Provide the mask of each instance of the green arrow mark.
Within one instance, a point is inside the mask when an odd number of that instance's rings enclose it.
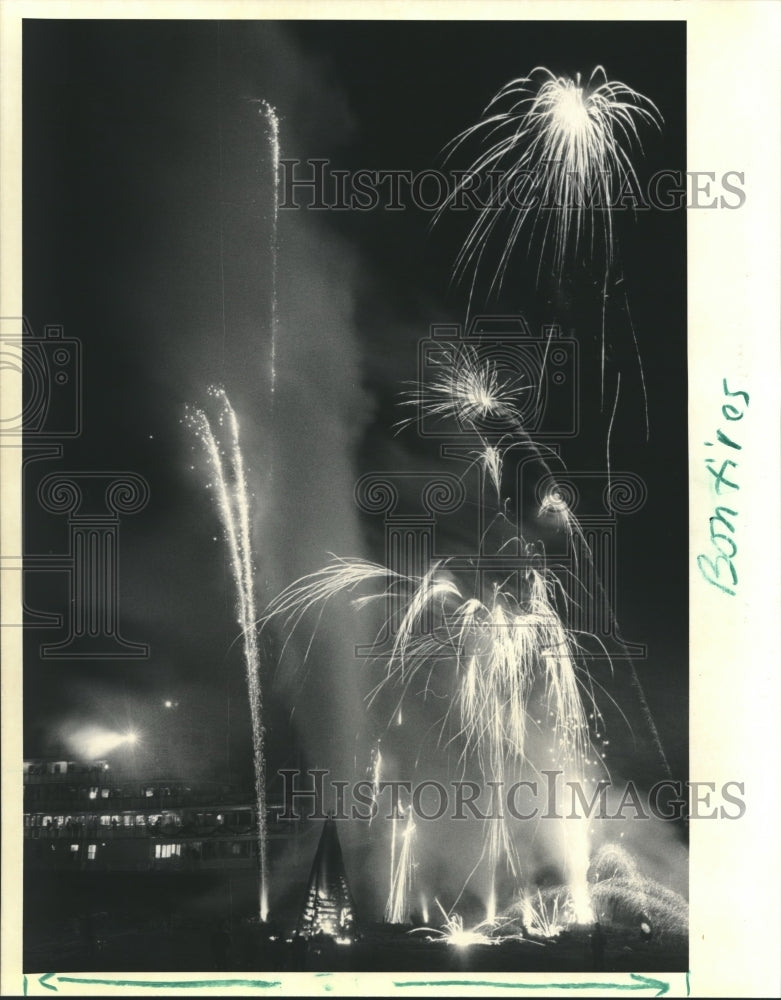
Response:
[[[549,990],[553,989],[568,990],[583,990],[590,989],[628,991],[651,989],[657,990],[655,996],[662,996],[669,991],[671,983],[636,974],[629,974],[634,982],[583,982],[571,981],[551,983],[529,982],[513,982],[470,980],[397,981],[393,984],[398,987],[426,987],[439,986],[444,987],[467,986],[492,987],[496,988]]]

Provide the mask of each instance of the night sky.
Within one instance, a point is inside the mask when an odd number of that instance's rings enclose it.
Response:
[[[685,170],[685,29],[683,23],[325,23],[26,21],[24,32],[24,310],[36,334],[53,322],[83,345],[83,433],[64,442],[63,458],[29,463],[26,474],[26,553],[63,553],[67,547],[67,519],[42,512],[35,497],[38,480],[51,471],[131,471],[146,478],[151,492],[148,507],[120,522],[120,620],[125,639],[150,644],[149,659],[84,662],[41,658],[40,645],[63,638],[63,631],[29,628],[25,634],[24,753],[71,753],[68,735],[87,724],[137,728],[142,738],[137,754],[157,755],[166,697],[177,700],[178,768],[249,779],[249,719],[229,566],[201,449],[183,420],[186,405],[205,405],[210,384],[224,384],[239,417],[256,507],[255,542],[261,603],[298,576],[324,565],[330,552],[383,560],[382,520],[357,511],[352,486],[367,471],[438,469],[437,448],[410,429],[396,434],[399,392],[416,377],[416,346],[433,322],[463,322],[468,288],[450,284],[452,265],[471,220],[453,213],[432,229],[425,211],[280,211],[278,379],[272,412],[269,396],[272,195],[269,148],[257,100],[268,99],[280,112],[282,157],[329,159],[333,169],[421,170],[442,164],[441,148],[475,120],[500,86],[540,65],[562,74],[588,73],[597,65],[655,101],[665,121],[662,130],[643,128],[644,157],[634,158],[641,181],[658,169]],[[647,645],[648,657],[635,664],[674,776],[686,778],[688,750],[686,247],[685,211],[619,213],[616,237],[624,280],[606,308],[605,403],[600,402],[601,271],[580,262],[560,287],[535,279],[540,252],[518,246],[502,291],[474,312],[524,315],[532,331],[556,322],[580,345],[579,435],[561,444],[568,468],[605,472],[607,434],[619,371],[622,385],[611,438],[611,466],[641,476],[649,492],[644,507],[617,524],[617,618],[625,640]],[[336,601],[313,647],[305,679],[297,669],[313,623],[293,637],[280,671],[268,666],[280,649],[279,635],[269,634],[265,649],[270,772],[296,762],[362,773],[384,719],[366,716],[362,699],[378,676],[351,656],[352,645],[372,638],[371,620]],[[649,740],[624,664],[614,664],[615,693],[635,727],[635,740],[615,740],[618,772],[648,782],[666,776]],[[65,574],[27,574],[27,605],[42,612],[66,612]],[[442,525],[442,550],[457,551],[469,525],[456,519]],[[627,296],[647,389],[650,434],[646,441],[642,381],[623,293]]]

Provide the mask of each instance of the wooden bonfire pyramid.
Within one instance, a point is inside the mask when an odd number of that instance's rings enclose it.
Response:
[[[311,870],[304,905],[298,922],[297,936],[307,939],[322,936],[334,939],[339,943],[351,943],[356,937],[355,909],[347,878],[335,821],[330,816],[325,822]]]

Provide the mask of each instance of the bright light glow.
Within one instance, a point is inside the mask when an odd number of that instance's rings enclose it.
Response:
[[[67,737],[67,741],[74,752],[79,758],[88,761],[96,760],[124,745],[132,746],[138,741],[138,735],[133,731],[121,733],[96,726],[88,726],[72,733]]]
[[[494,924],[496,917],[496,895],[495,888],[492,886],[486,908],[486,915],[485,922],[488,924]]]
[[[447,914],[438,899],[434,899],[445,920],[443,927],[434,932],[451,947],[466,948],[472,945],[490,945],[498,943],[500,939],[487,936],[476,928],[469,930],[464,928],[462,917],[456,913],[451,915]]]

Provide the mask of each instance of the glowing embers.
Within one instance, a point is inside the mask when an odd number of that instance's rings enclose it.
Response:
[[[348,944],[355,940],[356,934],[355,908],[349,887],[335,821],[330,818],[325,822],[310,874],[304,906],[298,922],[297,936],[307,939],[321,937],[332,938],[337,944]]]

